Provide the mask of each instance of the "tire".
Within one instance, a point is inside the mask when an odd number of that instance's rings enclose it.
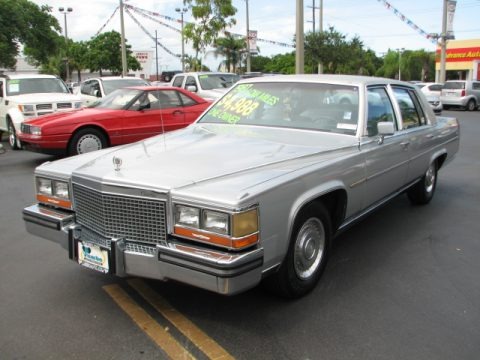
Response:
[[[424,205],[429,203],[432,199],[436,188],[437,176],[437,167],[434,161],[429,167],[424,175],[421,180],[414,185],[407,191],[407,195],[411,203],[415,205]]]
[[[68,150],[68,155],[74,155],[83,154],[89,152],[103,149],[107,147],[107,141],[105,136],[100,130],[93,128],[85,128],[75,132],[69,143]]]
[[[466,110],[471,111],[475,111],[477,106],[476,105],[475,100],[471,99],[470,99],[467,104],[466,106]]]
[[[17,136],[15,128],[11,120],[8,120],[8,128],[9,136],[8,138],[9,144],[12,150],[17,150],[21,149],[22,146],[20,141]]]
[[[266,279],[266,285],[272,291],[283,297],[294,299],[305,295],[311,291],[317,284],[325,268],[329,254],[330,245],[332,234],[330,215],[322,204],[311,204],[301,210],[296,219],[294,225],[287,254],[282,264],[277,272]]]

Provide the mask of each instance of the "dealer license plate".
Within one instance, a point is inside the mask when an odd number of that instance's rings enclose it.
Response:
[[[104,273],[108,273],[109,269],[109,257],[108,250],[104,249],[99,246],[95,244],[79,241],[78,244],[78,263],[83,266]]]

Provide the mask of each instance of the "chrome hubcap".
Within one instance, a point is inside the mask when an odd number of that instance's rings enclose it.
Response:
[[[433,164],[431,164],[427,171],[425,175],[425,190],[427,193],[431,193],[433,189],[435,181],[435,165]]]
[[[297,276],[302,280],[306,280],[312,276],[318,268],[321,262],[324,253],[325,241],[325,230],[321,221],[316,218],[309,218],[303,225],[298,233],[295,241],[294,254],[294,269]]]
[[[102,144],[100,140],[97,136],[90,134],[86,134],[80,138],[77,144],[77,150],[78,154],[82,154],[85,153],[102,149]]]

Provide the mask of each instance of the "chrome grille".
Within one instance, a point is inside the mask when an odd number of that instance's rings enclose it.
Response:
[[[53,108],[52,104],[38,104],[37,106],[36,104],[36,109],[39,110],[49,110]]]
[[[21,132],[25,134],[31,134],[31,129],[30,125],[22,123],[21,126]]]
[[[72,104],[70,103],[57,103],[57,109],[65,109],[72,108]]]
[[[150,244],[154,244],[165,242],[166,238],[166,206],[164,201],[158,200],[132,197],[123,195],[107,194],[73,183],[73,194],[74,206],[77,222],[85,227],[90,229],[103,236],[110,238],[122,238],[128,241],[132,241]]]

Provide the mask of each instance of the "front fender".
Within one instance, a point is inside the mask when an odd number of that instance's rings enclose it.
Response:
[[[21,111],[16,107],[9,109],[9,111],[7,113],[7,118],[10,118],[16,130],[19,131],[20,129],[20,125],[25,119],[25,117]]]

